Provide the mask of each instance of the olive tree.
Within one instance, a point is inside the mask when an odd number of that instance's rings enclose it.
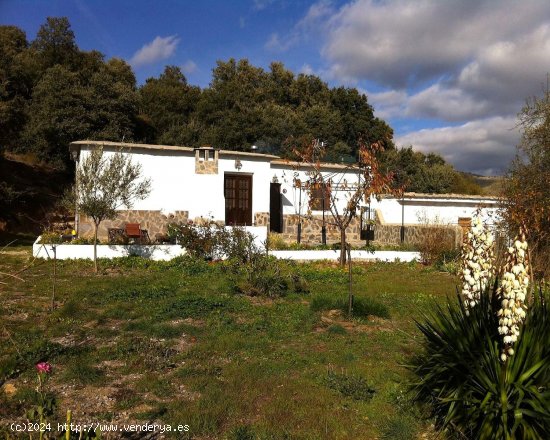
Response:
[[[131,157],[120,151],[110,155],[105,155],[101,147],[93,150],[81,160],[77,168],[76,181],[72,193],[76,209],[81,213],[85,214],[92,219],[94,226],[94,271],[98,272],[97,261],[97,238],[99,225],[103,220],[116,218],[118,208],[124,207],[130,210],[135,200],[144,199],[150,192],[150,180],[142,176],[141,166],[132,162]]]

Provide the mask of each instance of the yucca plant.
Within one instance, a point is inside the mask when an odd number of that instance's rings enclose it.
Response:
[[[413,388],[415,400],[427,406],[435,420],[437,428],[456,438],[481,439],[546,439],[550,431],[550,291],[541,291],[536,294],[514,346],[515,354],[504,362],[500,359],[503,342],[498,330],[499,323],[497,315],[500,303],[496,295],[497,282],[485,289],[476,306],[467,310],[459,295],[456,301],[448,300],[446,307],[437,306],[424,322],[417,324],[423,335],[423,352],[412,361],[411,369],[417,378]]]

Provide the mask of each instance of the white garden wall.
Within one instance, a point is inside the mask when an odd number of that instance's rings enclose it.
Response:
[[[142,245],[138,244],[120,245],[103,245],[101,244],[97,246],[97,252],[98,258],[112,258],[132,256],[140,256],[157,261],[166,261],[185,254],[185,250],[179,245]],[[63,244],[55,245],[56,258],[60,260],[73,259],[93,259],[94,245]],[[40,244],[41,235],[39,236],[33,245],[33,256],[39,258],[50,259],[54,259],[54,245],[50,244]],[[267,228],[263,227],[246,227],[245,229],[253,235],[255,244],[260,248],[264,248],[267,237]]]

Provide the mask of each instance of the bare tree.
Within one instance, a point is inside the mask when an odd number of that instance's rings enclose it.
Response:
[[[310,211],[317,199],[320,190],[322,199],[327,201],[331,215],[328,224],[335,226],[340,231],[340,265],[344,266],[346,262],[346,230],[357,215],[361,200],[370,200],[371,196],[379,197],[384,194],[401,195],[403,189],[394,187],[394,177],[392,173],[385,174],[381,172],[377,156],[383,149],[381,143],[366,144],[362,141],[359,142],[358,151],[359,164],[344,168],[340,173],[322,173],[323,166],[321,161],[325,154],[325,146],[316,139],[308,143],[294,148],[293,152],[299,159],[299,166],[304,166],[308,168],[309,181],[304,185],[309,194]],[[350,172],[355,172],[358,176],[356,182],[350,182],[346,179]]]
[[[97,148],[84,157],[77,168],[76,180],[72,193],[73,202],[78,211],[87,215],[94,221],[94,271],[98,272],[97,259],[97,240],[99,224],[104,220],[116,218],[117,210],[122,207],[130,209],[135,200],[144,199],[150,192],[150,179],[143,179],[141,166],[132,162],[131,157],[119,151],[111,155],[104,155],[102,148]]]
[[[548,83],[543,90],[542,96],[529,98],[518,116],[518,123],[522,136],[518,149],[518,153],[507,174],[504,184],[503,215],[509,229],[509,234],[512,238],[523,227],[527,235],[531,256],[530,260],[537,278],[550,278],[550,89]]]

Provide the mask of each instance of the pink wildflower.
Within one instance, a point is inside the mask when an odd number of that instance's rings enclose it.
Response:
[[[46,374],[51,372],[52,366],[47,362],[41,362],[37,364],[36,363],[36,368],[39,373],[46,373]]]

